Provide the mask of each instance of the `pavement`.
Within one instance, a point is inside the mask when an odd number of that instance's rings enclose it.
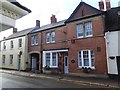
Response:
[[[66,74],[68,75],[62,74],[57,74],[43,73],[44,74],[39,73],[27,72],[20,71],[10,70],[6,70],[0,69],[1,74],[2,73],[6,73],[16,75],[28,77],[35,78],[44,78],[53,79],[58,81],[62,80],[60,81],[65,81],[72,82],[78,84],[86,84],[99,86],[103,87],[101,86],[108,88],[120,88],[120,81],[116,80],[109,79],[107,76],[101,76],[103,75],[98,76],[89,74],[90,75],[82,74],[84,75],[80,74],[82,75],[72,74]]]

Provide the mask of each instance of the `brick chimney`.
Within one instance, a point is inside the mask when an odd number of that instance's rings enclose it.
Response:
[[[105,0],[106,4],[106,10],[110,10],[111,8],[110,0]]]
[[[51,19],[51,24],[54,23],[58,22],[57,21],[56,17],[54,17],[56,16],[52,14]]]
[[[102,0],[100,1],[99,2],[99,9],[102,11],[104,11],[104,1]]]
[[[13,28],[13,33],[17,33],[17,28]]]
[[[39,27],[40,29],[40,21],[38,20],[36,20],[36,27]]]

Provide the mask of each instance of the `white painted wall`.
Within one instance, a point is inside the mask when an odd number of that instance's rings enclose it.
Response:
[[[107,32],[105,35],[106,42],[106,46],[107,60],[108,74],[113,74],[117,75],[118,74],[117,63],[116,56],[120,56],[120,31],[116,31],[112,32]],[[113,59],[110,59],[111,56],[116,58]]]
[[[27,66],[26,63],[26,61],[28,60],[27,57],[28,50],[27,52],[28,49],[26,45],[27,43],[28,45],[27,41],[28,42],[26,38],[28,36],[22,36],[24,37],[20,37],[8,40],[5,40],[6,44],[6,50],[4,50],[2,49],[3,45],[3,43],[4,41],[1,42],[1,53],[0,57],[1,55],[0,62],[2,62],[2,55],[5,55],[6,56],[6,60],[4,65],[3,63],[1,67],[0,65],[0,67],[13,69],[17,69],[18,68],[17,64],[18,66],[18,54],[20,50],[22,51],[21,64],[21,70],[25,70]],[[18,40],[21,39],[22,39],[22,48],[19,48],[18,45]],[[13,56],[13,63],[14,64],[10,65],[10,54],[14,55]],[[14,47],[11,51],[10,46],[10,41],[13,40],[14,46]]]
[[[109,32],[106,37],[107,41],[107,45],[108,53],[109,56],[119,56],[118,53],[118,31],[113,31],[115,32]]]

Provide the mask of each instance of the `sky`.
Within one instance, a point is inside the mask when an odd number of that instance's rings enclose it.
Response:
[[[36,23],[35,24],[36,20],[40,20],[40,26],[47,25],[45,24],[50,24],[50,18],[52,15],[52,14],[56,15],[57,21],[59,21],[69,18],[69,17],[81,1],[81,0],[17,0],[18,2],[24,6],[25,6],[31,10],[32,12],[29,14],[16,21],[16,26],[14,27],[18,28],[18,32],[19,31],[23,30],[27,28],[34,27]],[[82,0],[83,1],[98,9],[99,9],[98,1],[101,1],[99,0]],[[4,38],[2,37],[6,37],[12,34],[12,30],[10,28],[9,30],[1,32],[0,33],[0,40]],[[110,0],[111,4],[111,7],[117,7],[120,0]]]

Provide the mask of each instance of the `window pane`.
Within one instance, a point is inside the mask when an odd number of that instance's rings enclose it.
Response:
[[[84,66],[89,66],[89,55],[88,51],[83,51],[83,58]]]
[[[7,49],[6,48],[6,42],[3,42],[3,50]]]
[[[31,45],[34,45],[34,36],[32,36],[31,39]]]
[[[22,47],[22,39],[19,39],[19,47]]]
[[[50,43],[50,33],[47,33],[46,36],[46,43]]]
[[[10,55],[10,64],[13,64],[13,55]]]
[[[82,66],[82,62],[81,51],[79,53],[79,66]]]
[[[11,41],[10,43],[10,47],[12,50],[13,46],[13,41]]]
[[[95,51],[91,50],[91,66],[95,66],[94,61],[94,52]]]
[[[50,66],[50,53],[46,53],[46,65],[49,66]]]
[[[78,38],[83,36],[83,24],[79,24],[78,26],[77,24],[77,36]]]
[[[52,53],[52,66],[56,66],[56,53]]]
[[[52,32],[51,35],[51,41],[54,42],[55,42],[55,32]]]
[[[38,42],[38,35],[35,35],[35,43],[37,46]]]
[[[3,55],[2,58],[2,63],[5,64],[5,55]]]
[[[86,23],[85,24],[85,28],[86,36],[88,36],[92,35],[92,23],[90,22]]]

